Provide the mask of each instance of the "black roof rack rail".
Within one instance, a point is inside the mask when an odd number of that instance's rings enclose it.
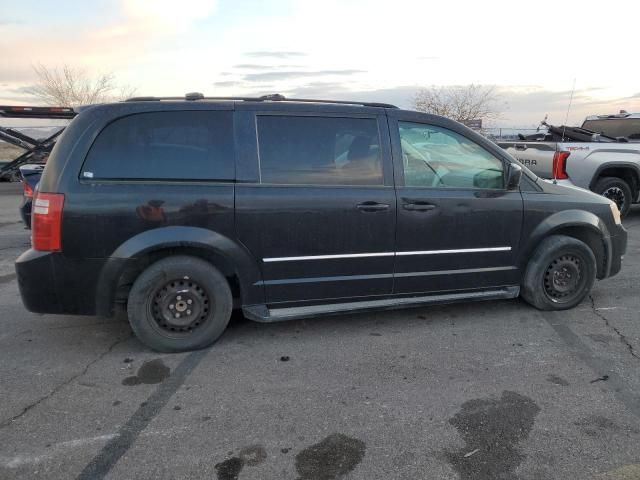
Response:
[[[297,103],[319,103],[334,104],[355,105],[385,108],[398,108],[397,106],[385,103],[336,100],[306,99],[296,98],[287,98],[280,94],[275,94],[265,95],[258,97],[215,97],[206,97],[202,94],[197,92],[187,93],[184,97],[169,96],[171,97],[157,97],[149,96],[133,97],[126,100],[126,102],[160,101],[164,100],[175,101],[217,100],[224,101],[245,101],[250,102],[277,101],[281,101]]]
[[[60,119],[72,119],[78,114],[73,108],[63,107],[44,107],[22,106],[0,106],[0,117],[17,118],[44,118],[49,119],[53,118]]]
[[[298,98],[290,99],[285,99],[284,96],[281,100],[285,101],[307,103],[324,103],[335,104],[356,105],[385,108],[392,108],[397,109],[398,107],[396,105],[384,103],[376,102],[367,102],[353,101],[335,100],[313,99],[302,99]]]
[[[125,102],[137,102],[152,101],[169,100],[173,100],[184,101],[186,97],[163,97],[145,96],[142,96],[138,97],[132,97],[125,100]]]

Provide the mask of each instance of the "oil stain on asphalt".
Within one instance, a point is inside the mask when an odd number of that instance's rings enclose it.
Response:
[[[267,459],[267,451],[260,445],[252,445],[248,447],[244,447],[236,457],[232,457],[215,465],[216,473],[218,480],[238,480],[238,477],[245,465],[252,467],[259,465]]]
[[[161,359],[156,359],[150,361],[144,362],[138,370],[136,375],[125,378],[122,382],[123,385],[129,386],[133,386],[141,384],[158,384],[170,376],[170,368],[165,365]]]
[[[215,468],[218,480],[238,480],[240,472],[242,471],[245,466],[256,466],[263,462],[267,457],[264,447],[257,445],[253,445],[244,448],[240,450],[239,454],[215,465],[214,468]]]
[[[240,472],[241,472],[244,466],[244,462],[238,457],[233,457],[226,460],[215,465],[214,469],[215,468],[217,475],[218,480],[238,480]]]
[[[457,430],[466,443],[463,448],[454,452],[446,452],[447,459],[459,475],[461,480],[482,480],[511,479],[515,477],[515,470],[525,458],[518,446],[519,442],[527,438],[533,427],[535,418],[540,409],[532,399],[514,392],[504,391],[500,399],[476,399],[465,402],[458,413],[449,421]]]
[[[321,441],[301,451],[296,457],[295,466],[300,480],[332,480],[341,478],[354,469],[362,460],[365,454],[366,445],[361,440],[336,433],[327,437]]]

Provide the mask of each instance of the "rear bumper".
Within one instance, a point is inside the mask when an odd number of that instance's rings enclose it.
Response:
[[[76,259],[69,258],[58,252],[41,252],[30,249],[22,254],[17,260],[15,265],[20,293],[25,306],[29,311],[40,313],[86,315],[96,315],[96,295],[99,278],[105,263],[104,259]]]

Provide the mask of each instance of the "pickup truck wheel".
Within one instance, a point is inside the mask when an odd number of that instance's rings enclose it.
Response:
[[[522,285],[521,294],[524,300],[540,310],[562,310],[572,308],[580,303],[589,293],[594,283],[596,276],[596,259],[591,249],[584,243],[574,238],[561,235],[553,235],[543,240],[535,251],[527,266]]]
[[[127,308],[130,325],[140,341],[152,349],[162,352],[178,352],[199,349],[209,346],[223,333],[230,319],[232,308],[232,295],[227,280],[216,268],[202,259],[186,256],[171,256],[158,261],[143,271],[134,283],[129,295]]]
[[[603,177],[598,180],[594,187],[593,191],[615,202],[617,205],[622,217],[626,216],[631,206],[632,201],[632,191],[628,183],[623,179],[616,177]]]

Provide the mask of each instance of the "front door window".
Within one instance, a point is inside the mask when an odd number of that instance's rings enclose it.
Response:
[[[465,137],[447,129],[437,126],[407,122],[399,122],[399,127],[405,183],[409,187],[496,189],[504,189],[504,172],[502,162],[483,148]]]

